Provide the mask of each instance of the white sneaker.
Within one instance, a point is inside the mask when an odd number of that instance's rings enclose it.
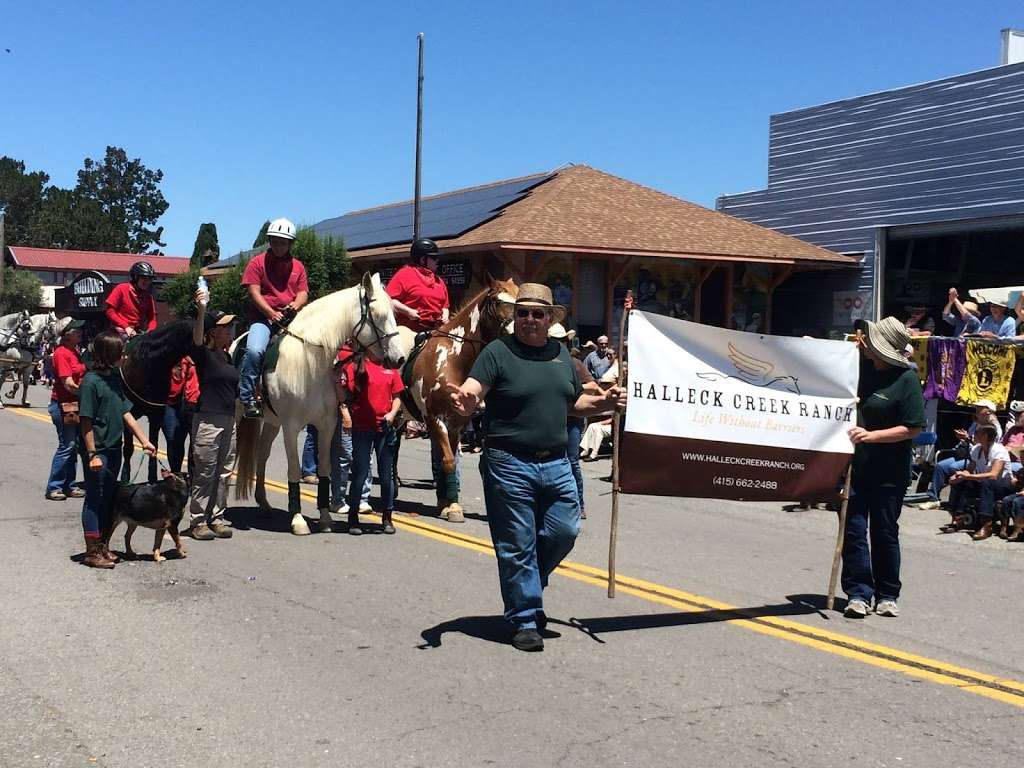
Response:
[[[878,602],[875,608],[875,611],[878,615],[886,617],[898,617],[899,612],[896,600],[886,599]]]
[[[367,502],[361,502],[359,506],[358,513],[369,513],[373,511],[372,506]]]
[[[865,618],[868,614],[870,609],[868,603],[861,599],[851,599],[848,603],[844,612],[844,616],[851,618]]]
[[[934,510],[940,508],[940,501],[930,500],[917,505],[917,508],[921,510]]]
[[[347,503],[341,502],[343,503],[337,504],[332,503],[330,506],[330,512],[337,514],[347,514],[349,507]]]

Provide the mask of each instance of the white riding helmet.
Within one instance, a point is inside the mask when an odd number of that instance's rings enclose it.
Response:
[[[272,221],[269,225],[267,232],[267,237],[278,237],[289,240],[296,240],[296,228],[294,224],[286,218],[279,218]]]

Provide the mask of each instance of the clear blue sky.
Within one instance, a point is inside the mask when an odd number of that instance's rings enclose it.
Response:
[[[85,2],[0,3],[0,151],[50,173],[55,184],[71,185],[84,157],[100,157],[110,143],[164,172],[166,254],[189,256],[199,223],[213,220],[225,255],[249,246],[262,220],[282,215],[307,224],[354,209],[411,198],[414,139],[416,32],[426,32],[425,195],[581,162],[711,207],[717,195],[765,186],[769,114],[998,65],[1000,28],[1024,25],[1024,4],[1018,1],[784,2],[478,2],[163,2]]]

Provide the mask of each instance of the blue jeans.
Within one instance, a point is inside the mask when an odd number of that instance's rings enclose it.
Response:
[[[967,460],[950,457],[940,461],[935,465],[932,482],[930,489],[930,496],[932,500],[938,501],[941,490],[947,484],[949,479],[956,471],[966,469]]]
[[[850,600],[861,599],[869,603],[874,596],[877,601],[899,598],[901,588],[900,573],[901,556],[899,542],[899,519],[906,488],[894,486],[862,486],[856,485],[849,500],[842,559],[842,588]]]
[[[318,431],[314,425],[308,424],[306,427],[306,435],[301,458],[301,476],[317,476],[317,451]]]
[[[90,537],[106,531],[113,506],[115,493],[118,486],[117,478],[122,459],[122,444],[112,447],[96,454],[103,462],[103,469],[95,471],[85,467],[85,495],[83,503],[82,516],[83,531]]]
[[[394,478],[394,457],[398,438],[392,426],[379,432],[361,431],[351,431],[352,454],[348,502],[350,513],[357,510],[370,479],[370,458],[371,448],[376,456],[378,473],[380,481],[383,511],[393,511],[395,499]]]
[[[175,404],[169,404],[165,407],[162,428],[167,446],[166,450],[169,468],[172,472],[179,473],[186,457],[184,446],[186,437],[191,433],[193,412],[194,406],[188,405],[183,400]],[[191,459],[187,465],[191,472]]]
[[[66,493],[71,490],[76,478],[77,470],[77,456],[79,444],[79,425],[67,425],[63,424],[62,412],[57,401],[51,401],[48,411],[57,433],[58,445],[53,457],[48,481],[46,487],[46,494],[59,491]]]
[[[1000,478],[977,481],[973,480],[963,481],[951,487],[950,506],[954,513],[962,512],[966,494],[974,494],[978,497],[977,513],[980,520],[979,524],[992,521],[994,514],[995,499],[1001,499],[1013,490],[1012,483],[1008,480]]]
[[[351,469],[353,454],[352,432],[343,428],[341,419],[339,415],[334,431],[331,444],[331,504],[338,507],[343,503],[347,503],[345,498]],[[371,487],[371,472],[367,472],[360,503],[368,503]],[[307,438],[306,447],[309,447],[308,430],[313,430],[314,437],[317,433],[316,428],[311,425],[307,429]],[[305,454],[304,452],[303,469],[305,475]]]
[[[497,557],[499,581],[504,607],[504,618],[517,629],[537,628],[537,614],[543,610],[542,594],[551,573],[572,549],[580,530],[580,515],[576,486],[569,462],[565,455],[543,460],[535,460],[495,448],[484,448],[480,463],[489,528]]]
[[[585,421],[578,419],[569,419],[567,423],[567,434],[568,438],[567,455],[576,485],[581,513],[585,508],[583,478],[580,465],[580,447]]]
[[[256,400],[257,380],[262,372],[265,353],[271,337],[271,331],[267,322],[257,321],[250,325],[246,342],[246,349],[241,364],[239,383],[239,399],[244,403],[250,403]]]

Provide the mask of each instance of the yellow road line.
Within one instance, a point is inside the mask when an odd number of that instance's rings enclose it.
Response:
[[[639,579],[618,575],[615,582],[619,591],[651,603],[663,605],[687,612],[718,611],[735,616],[724,621],[739,627],[877,667],[947,686],[1005,703],[1024,708],[1024,683],[983,673],[783,618],[757,616],[755,612],[705,597]],[[394,519],[395,526],[429,539],[480,553],[494,554],[490,540],[458,532],[417,519],[403,517]],[[607,585],[608,574],[605,570],[573,561],[564,561],[555,572],[564,577],[603,588]],[[287,484],[268,479],[265,486],[279,493],[287,495]],[[48,423],[51,418],[29,411],[14,409],[14,413]],[[302,489],[300,496],[316,503],[316,495]]]

